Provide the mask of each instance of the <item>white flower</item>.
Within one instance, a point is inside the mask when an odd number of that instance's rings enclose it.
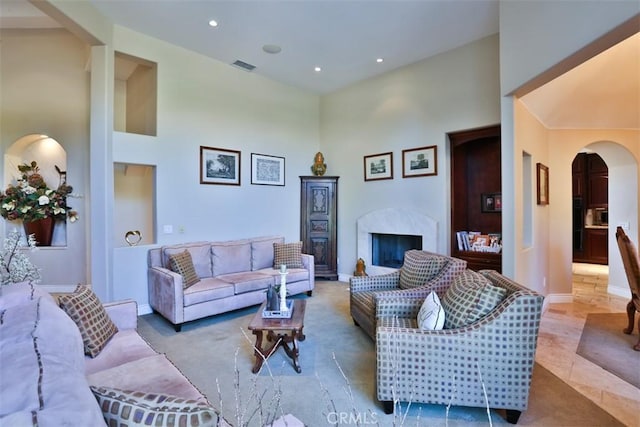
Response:
[[[31,263],[29,259],[20,249],[23,245],[20,232],[14,230],[5,238],[3,250],[0,253],[0,285],[29,281],[33,283],[38,283],[41,277],[40,270]],[[35,240],[31,234],[27,240],[27,244],[31,249],[35,249]]]
[[[31,208],[30,206],[24,206],[24,207],[20,209],[20,212],[24,214],[28,212],[28,211],[32,209]]]
[[[8,211],[14,210],[15,208],[15,203],[13,200],[12,202],[8,202],[3,204],[2,207],[2,209],[4,209]]]
[[[50,202],[50,198],[45,195],[43,195],[38,198],[38,202],[40,206],[48,205]]]
[[[58,206],[54,206],[53,209],[53,211],[54,215],[63,214],[65,211],[65,209]]]
[[[28,194],[32,194],[36,192],[37,190],[37,189],[31,186],[28,185],[23,188],[24,193]]]

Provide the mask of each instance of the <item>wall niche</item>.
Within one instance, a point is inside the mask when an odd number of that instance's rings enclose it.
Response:
[[[155,243],[155,189],[155,180],[156,170],[155,166],[139,164],[123,163],[114,163],[114,247],[126,247],[130,245],[146,245]]]
[[[8,185],[17,183],[17,179],[21,177],[18,166],[26,163],[37,162],[39,169],[38,173],[42,176],[49,188],[56,189],[66,179],[67,163],[67,155],[65,149],[55,139],[43,134],[28,134],[15,141],[7,150],[4,157],[4,182],[3,191]],[[63,220],[56,220],[54,226],[51,247],[67,247],[67,222]],[[24,235],[24,228],[21,221],[7,221],[6,233],[17,227]],[[64,175],[59,174],[56,167],[64,171]],[[74,206],[74,200],[68,200],[69,205]],[[73,186],[73,182],[68,183]]]
[[[157,64],[147,60],[115,51],[114,70],[115,79],[114,84],[114,130],[118,131],[153,136],[157,135]]]

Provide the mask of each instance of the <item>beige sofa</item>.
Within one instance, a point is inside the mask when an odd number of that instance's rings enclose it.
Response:
[[[280,283],[279,269],[274,269],[274,244],[280,245],[284,244],[284,239],[281,235],[219,242],[197,242],[166,246],[151,249],[148,253],[148,281],[149,303],[153,310],[159,313],[175,326],[176,331],[180,331],[182,323],[221,313],[262,303],[265,299],[265,292],[269,285]],[[288,295],[292,295],[304,292],[311,296],[315,284],[314,256],[300,253],[301,268],[289,268],[286,278]],[[185,289],[182,276],[170,269],[169,256],[186,250],[190,253],[199,282]]]
[[[3,286],[0,290],[0,375],[2,382],[0,389],[0,426],[28,426],[37,425],[41,427],[66,425],[89,426],[106,425],[103,412],[90,386],[103,387],[172,396],[195,401],[188,403],[194,407],[207,406],[206,411],[215,417],[204,425],[228,425],[209,404],[206,398],[165,356],[154,351],[137,332],[137,309],[135,301],[124,301],[105,305],[107,313],[119,330],[94,359],[84,355],[83,339],[75,322],[59,307],[51,295],[26,283]]]

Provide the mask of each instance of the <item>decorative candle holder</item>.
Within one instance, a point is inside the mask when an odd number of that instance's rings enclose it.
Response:
[[[280,310],[283,311],[287,311],[288,309],[286,301],[287,290],[286,289],[286,277],[288,273],[287,271],[286,273],[286,265],[284,273],[282,270],[282,265],[281,267],[280,276],[281,277],[280,282]]]

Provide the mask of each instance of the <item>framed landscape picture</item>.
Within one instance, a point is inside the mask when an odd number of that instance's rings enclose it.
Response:
[[[427,176],[437,175],[437,146],[435,145],[423,147],[403,150],[403,178]]]
[[[364,180],[367,181],[393,179],[393,153],[391,152],[372,155],[364,156]]]
[[[251,156],[251,184],[261,185],[285,186],[285,158],[281,157],[252,153]]]
[[[207,184],[236,185],[241,185],[240,176],[240,165],[241,155],[240,151],[219,148],[200,146],[200,184]]]

